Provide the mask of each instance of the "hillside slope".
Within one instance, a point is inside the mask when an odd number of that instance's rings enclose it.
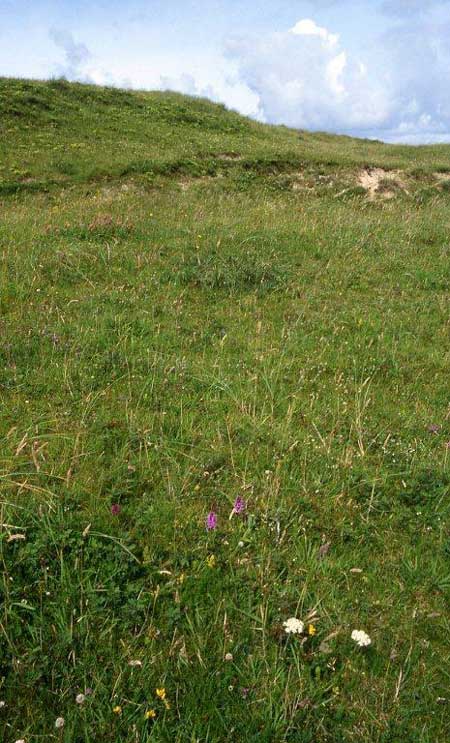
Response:
[[[449,148],[444,145],[416,148],[392,145],[324,134],[315,134],[259,124],[206,100],[191,98],[174,93],[145,93],[67,83],[61,80],[45,83],[0,78],[0,192],[38,188],[56,183],[65,183],[122,177],[133,174],[152,176],[173,174],[214,175],[232,170],[256,169],[260,172],[288,172],[304,166],[317,165],[340,170],[345,167],[379,167],[412,171],[417,176],[435,171],[450,172]]]
[[[170,93],[136,93],[64,83],[0,80],[0,488],[1,492],[0,733],[1,741],[241,743],[449,743],[448,616],[450,601],[450,367],[449,147],[406,148],[264,126],[210,103]],[[362,649],[351,637],[355,629],[369,634],[372,644]]]

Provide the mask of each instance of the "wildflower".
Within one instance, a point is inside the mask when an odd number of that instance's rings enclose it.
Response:
[[[233,661],[233,654],[229,652],[227,654],[226,652],[225,658],[224,658],[226,662],[230,662]]]
[[[210,568],[214,568],[216,564],[216,559],[214,555],[209,555],[206,559],[207,566]]]
[[[247,699],[248,696],[250,692],[250,688],[246,687],[245,687],[241,689],[241,696],[244,698],[242,699]]]
[[[142,667],[142,662],[139,660],[130,660],[128,664],[131,667]]]
[[[351,634],[351,638],[357,643],[359,647],[368,647],[371,643],[371,639],[368,634],[361,630],[353,630]]]
[[[120,705],[116,705],[112,710],[114,714],[119,715],[122,713],[122,707]]]
[[[121,506],[118,504],[116,503],[111,506],[111,513],[113,516],[117,516],[119,515],[121,511]]]
[[[57,729],[61,729],[64,727],[65,723],[65,719],[62,717],[58,717],[55,722],[55,728]]]
[[[156,691],[156,695],[159,699],[164,700],[166,697],[166,692],[165,688],[157,688]]]
[[[85,694],[81,693],[80,693],[76,696],[75,700],[77,704],[82,705],[85,701],[86,697]]]
[[[293,617],[282,623],[287,634],[302,634],[304,630],[304,623],[296,618]]]
[[[428,426],[428,432],[430,433],[437,434],[440,432],[441,428],[442,427],[438,424],[432,424]]]
[[[313,624],[309,624],[308,627],[308,635],[312,637],[312,636],[316,635],[317,631],[315,626]]]
[[[150,709],[148,710],[147,710],[144,716],[145,719],[148,720],[152,720],[156,718],[156,712],[154,709]]]
[[[246,508],[246,503],[244,499],[240,496],[238,496],[235,500],[233,508],[230,515],[230,518],[235,514],[239,515],[244,513]]]
[[[216,529],[217,527],[217,516],[215,512],[210,512],[207,517],[206,522],[206,527],[207,531],[211,531]]]
[[[4,708],[6,706],[6,702],[4,701],[0,701],[0,708]]]

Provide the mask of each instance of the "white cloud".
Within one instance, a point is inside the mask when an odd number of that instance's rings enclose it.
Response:
[[[338,36],[308,19],[300,20],[290,31],[249,38],[234,39],[228,43],[228,53],[238,68],[241,79],[257,97],[265,119],[270,122],[281,123],[301,128],[322,129],[345,131],[352,129],[367,129],[379,126],[389,114],[390,101],[382,84],[376,81],[370,81],[365,67],[341,47]]]
[[[327,66],[326,72],[329,84],[332,90],[338,95],[343,96],[345,93],[345,87],[342,81],[342,76],[345,70],[347,63],[347,53],[344,51],[339,54],[330,60]],[[364,68],[358,68],[362,77],[365,73]]]
[[[304,19],[297,22],[290,30],[290,32],[296,35],[311,36],[317,36],[328,45],[332,47],[336,46],[339,40],[339,35],[330,33],[327,29],[319,26],[311,19]]]
[[[308,19],[300,20],[288,31],[231,40],[228,45],[229,56],[237,66],[241,80],[258,99],[263,120],[273,123],[282,123],[299,128],[337,132],[387,139],[442,141],[443,136],[450,139],[450,88],[447,83],[450,66],[450,21],[417,20],[417,15],[405,20],[377,39],[357,56],[343,46],[338,35]]]

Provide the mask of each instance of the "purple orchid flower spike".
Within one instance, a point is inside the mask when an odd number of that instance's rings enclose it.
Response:
[[[211,511],[208,515],[206,519],[206,527],[207,531],[211,531],[216,529],[217,527],[217,516],[215,512]]]
[[[238,514],[242,514],[245,511],[246,507],[246,503],[244,499],[240,496],[238,496],[235,501],[233,509],[234,513]]]
[[[235,500],[233,508],[230,514],[230,520],[235,514],[240,515],[241,515],[245,512],[246,508],[246,503],[244,499],[240,496],[238,496]]]

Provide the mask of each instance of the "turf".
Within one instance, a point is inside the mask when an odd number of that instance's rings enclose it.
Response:
[[[449,259],[450,147],[410,148],[265,126],[209,102],[169,93],[135,93],[53,81],[48,83],[1,79],[0,84],[0,333],[0,479],[1,499],[0,726],[2,741],[143,742],[447,743],[450,738],[449,647],[450,555]],[[396,173],[396,187],[384,180],[373,197],[359,185],[359,172],[376,166]],[[287,635],[282,624],[293,616],[305,623],[303,635]],[[368,632],[373,644],[362,650],[350,639],[354,628]],[[209,512],[217,514],[217,529],[205,530]],[[238,496],[246,502],[243,513],[232,513]]]

